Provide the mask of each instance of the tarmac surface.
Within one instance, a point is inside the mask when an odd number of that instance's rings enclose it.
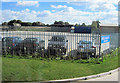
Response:
[[[119,72],[117,71],[111,74],[100,77],[92,79],[85,80],[88,81],[118,81],[118,77],[120,79],[119,77],[120,71]]]

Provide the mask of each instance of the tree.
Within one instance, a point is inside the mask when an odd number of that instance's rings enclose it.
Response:
[[[24,26],[32,26],[32,23],[30,22],[22,22],[21,25]]]
[[[26,22],[27,26],[32,26],[32,23],[30,22]]]
[[[65,25],[69,25],[69,23],[67,22],[65,22]]]
[[[15,22],[21,24],[23,22],[20,20],[18,20]]]
[[[49,24],[46,24],[46,26],[49,26]]]
[[[83,24],[81,26],[85,27],[86,26],[85,23],[81,23]]]
[[[55,20],[54,25],[58,25],[56,24],[61,25],[69,25],[69,23],[67,22],[60,21],[56,21]]]
[[[79,26],[80,25],[76,23],[75,26]]]
[[[9,25],[14,25],[12,24],[17,22],[18,21],[14,19],[14,20],[9,21],[8,24]]]
[[[65,23],[63,21],[59,21],[59,24],[63,25]]]
[[[97,25],[97,28],[101,27],[100,26],[100,21],[98,20],[96,21]]]
[[[4,26],[7,26],[8,24],[9,23],[5,22],[1,24]]]
[[[34,22],[33,21],[32,26],[38,26],[45,25],[43,23],[39,22]]]
[[[59,21],[55,21],[54,24],[59,24]]]
[[[98,21],[92,21],[92,25],[90,25],[94,28],[96,28],[96,29],[100,27],[100,22]]]
[[[92,25],[92,27],[97,29],[97,22],[96,21],[92,21],[91,27]]]
[[[13,21],[12,19],[13,23],[14,23],[18,22],[17,21],[15,18]]]

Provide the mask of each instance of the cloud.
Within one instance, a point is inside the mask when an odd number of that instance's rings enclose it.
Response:
[[[39,7],[39,2],[37,1],[18,1],[17,4],[19,6],[34,6]]]
[[[16,0],[0,0],[3,2],[14,2],[18,0]]]
[[[36,11],[32,11],[32,14],[36,14],[37,12]]]
[[[20,19],[24,21],[36,21],[37,19],[36,15],[31,13],[32,12],[28,11],[28,9],[24,9],[26,10],[19,11],[5,10],[2,11],[2,18],[5,18],[1,21],[5,22],[3,21],[8,21],[14,19]],[[26,11],[27,11],[27,12],[26,13]],[[9,12],[9,13],[8,14],[8,12]],[[34,18],[34,19],[33,20],[33,18]]]
[[[111,3],[97,3],[99,4],[96,4],[92,5],[94,4],[90,5],[89,9],[93,10],[94,11],[98,10],[99,11],[103,10],[101,11],[107,11],[116,10],[117,8],[118,7],[114,7],[116,6]]]
[[[108,3],[110,4],[105,4],[103,5],[106,9],[111,10],[116,10],[116,7],[112,4]]]
[[[88,9],[94,11],[105,11],[114,10],[118,8],[114,6],[117,5],[118,5],[118,0],[91,0],[93,1],[89,0],[75,0],[72,2],[68,2],[68,4],[70,4],[80,6],[84,6],[85,9]]]
[[[40,19],[38,18],[42,18],[49,17],[53,14],[48,10],[45,10],[41,12],[39,11],[31,11],[28,9],[24,9],[26,10],[18,11],[6,10],[2,10],[2,21],[4,22],[5,21],[9,21],[13,19],[21,19],[23,21],[28,21],[32,22],[35,21],[39,21]],[[8,12],[9,12],[9,13],[8,14]]]
[[[52,16],[52,14],[49,10],[45,10],[43,11],[36,16],[39,17],[43,17],[43,18],[48,16]]]
[[[52,12],[55,12],[55,10],[52,10]]]
[[[79,2],[92,3],[96,3],[94,4],[103,3],[109,3],[116,4],[117,5],[119,1],[120,0],[91,0],[93,1],[89,0],[70,0],[67,2]]]
[[[27,12],[31,11],[27,8],[26,11]]]
[[[94,12],[88,11],[83,11],[75,9],[72,7],[68,7],[59,11],[54,11],[54,13],[51,9],[51,11],[47,10],[41,11],[31,11],[28,9],[27,9],[20,11],[4,10],[2,12],[2,16],[3,22],[6,21],[8,21],[14,19],[21,19],[23,21],[32,21],[30,22],[36,21],[40,21],[46,24],[51,24],[56,20],[60,21],[58,20],[66,21],[72,24],[78,23],[82,24],[81,23],[91,24],[93,22],[91,21],[97,20],[101,21],[100,22],[105,24],[106,23],[113,23],[117,24],[118,22],[118,12],[117,10],[105,11]]]
[[[83,23],[84,22],[88,24],[92,24],[90,23],[95,20],[100,20],[102,24],[103,22],[104,24],[107,23],[113,23],[117,24],[118,20],[116,19],[118,18],[117,13],[119,12],[115,11],[111,11],[113,12],[109,11],[110,12],[105,11],[96,12],[92,12],[86,11],[88,12],[77,10],[71,7],[69,7],[65,9],[54,13],[52,13],[52,15],[46,17],[46,15],[44,18],[40,17],[40,19],[46,23],[47,22],[48,23],[52,23],[56,20],[68,21],[69,22],[73,24],[78,23]]]
[[[67,8],[67,6],[65,5],[60,5],[54,6],[56,5],[51,5],[52,8]]]

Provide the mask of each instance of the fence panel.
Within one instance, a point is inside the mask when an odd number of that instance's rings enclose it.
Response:
[[[85,56],[96,57],[94,56],[99,55],[99,49],[100,51],[99,45],[100,47],[100,35],[98,34],[93,34],[77,33],[73,33],[57,32],[43,32],[27,31],[11,31],[7,32],[1,32],[0,34],[4,37],[2,38],[9,37],[18,37],[22,38],[22,40],[26,39],[27,38],[38,38],[44,41],[44,45],[43,48],[44,46],[44,51],[42,50],[43,52],[41,53],[48,53],[52,51],[53,52],[49,54],[49,56],[52,56],[52,53],[55,55],[69,56],[76,57]],[[12,50],[12,53],[15,53],[15,50]],[[28,48],[28,47],[24,49],[26,49],[25,51],[29,50],[28,49]],[[66,38],[62,40],[63,37],[64,37]],[[22,48],[26,47],[25,46],[21,47]],[[29,43],[28,41],[26,44]],[[20,52],[23,51],[22,49]],[[61,38],[61,39],[58,38],[62,37]],[[36,53],[35,51],[34,53]]]

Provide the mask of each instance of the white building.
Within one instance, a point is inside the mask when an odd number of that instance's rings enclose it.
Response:
[[[117,24],[100,24],[100,29],[101,33],[115,33],[119,31],[119,28]]]

